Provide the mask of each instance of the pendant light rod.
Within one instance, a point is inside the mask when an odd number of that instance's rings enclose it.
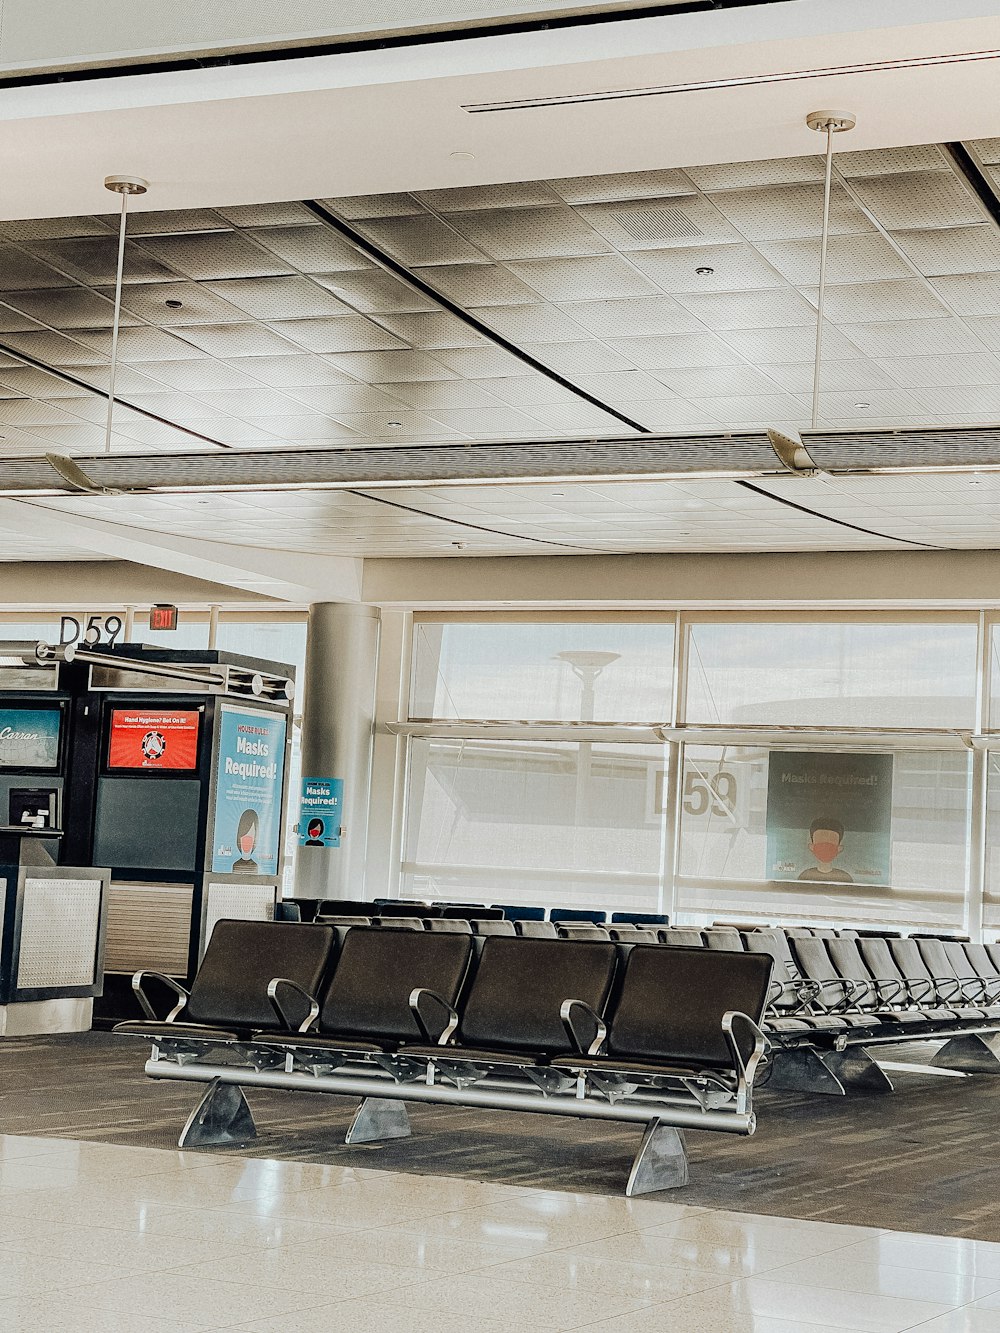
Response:
[[[121,196],[121,204],[111,350],[105,440],[105,453],[110,453],[111,449],[119,332],[127,217],[128,196],[144,194],[148,188],[148,183],[141,178],[121,175],[105,177],[105,188]]]
[[[827,111],[809,113],[806,119],[807,127],[826,136],[823,215],[821,237],[819,281],[811,417],[812,430],[818,429],[820,381],[825,303],[826,275],[832,180],[833,148],[833,135],[854,128],[857,118],[851,113]]]

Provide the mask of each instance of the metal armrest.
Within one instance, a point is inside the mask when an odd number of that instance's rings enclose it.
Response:
[[[427,988],[419,987],[413,989],[408,998],[409,1007],[425,1040],[430,1044],[447,1045],[458,1026],[459,1019],[456,1010],[439,994]],[[436,1038],[419,1007],[424,999],[434,1002],[444,1010],[448,1017],[446,1025]]]
[[[846,980],[831,980],[813,983],[817,988],[815,993],[810,999],[810,1003],[818,1005],[825,1013],[837,1012],[851,1007],[853,994],[853,984]],[[825,998],[825,994],[830,987],[840,988],[841,994],[838,999],[829,1001]]]
[[[607,1037],[607,1027],[603,1020],[590,1005],[580,999],[566,999],[560,1007],[560,1017],[566,1032],[577,1053],[593,1056],[601,1052]],[[595,1026],[596,1035],[586,1048],[572,1021],[573,1010],[578,1008],[582,1010]]]
[[[794,1011],[795,1013],[808,1012],[810,1004],[819,997],[820,985],[815,982],[799,981],[792,984],[799,1001],[799,1005]]]
[[[751,1102],[753,1083],[757,1067],[769,1048],[770,1042],[761,1029],[748,1015],[740,1011],[727,1011],[722,1017],[722,1030],[733,1057],[734,1067],[738,1074],[737,1109],[741,1112],[749,1111]],[[754,1039],[754,1046],[749,1058],[744,1059],[734,1030],[741,1027],[751,1033]]]
[[[899,978],[881,978],[875,977],[874,982],[880,1002],[886,1000],[890,1004],[897,1000],[905,990],[905,983]],[[883,993],[883,987],[893,987],[887,998]]]
[[[988,986],[986,980],[978,976],[960,977],[959,980],[960,984],[963,988],[970,985],[974,986],[978,988],[977,992],[972,995],[971,999],[971,1003],[978,1004],[988,999]]]
[[[289,978],[277,977],[270,981],[267,988],[267,996],[279,1021],[286,1030],[304,1033],[310,1028],[320,1013],[320,1006],[317,1000],[299,984]],[[308,1014],[297,1026],[280,1003],[278,993],[280,987],[289,987],[308,1003]]]
[[[948,1004],[957,999],[962,1000],[961,983],[957,977],[935,977],[932,980],[939,997]],[[943,995],[942,988],[945,984],[951,988],[951,994]]]
[[[144,990],[143,983],[146,978],[152,978],[166,985],[179,997],[178,1002],[162,1022],[172,1023],[183,1010],[189,998],[189,991],[173,978],[159,972],[147,969],[140,969],[133,974],[131,982],[132,989],[145,1016],[153,1021],[160,1021]]]
[[[908,997],[918,1006],[923,1005],[928,999],[935,1000],[933,982],[928,978],[906,978],[905,985]],[[922,993],[918,995],[914,993],[917,986],[922,988]]]

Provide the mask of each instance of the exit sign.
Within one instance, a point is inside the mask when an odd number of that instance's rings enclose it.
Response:
[[[176,630],[178,622],[178,608],[173,605],[159,604],[151,607],[149,614],[149,630],[154,631],[171,631]]]

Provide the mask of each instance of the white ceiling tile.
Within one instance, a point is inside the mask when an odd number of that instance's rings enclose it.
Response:
[[[806,326],[791,328],[777,328],[730,330],[720,332],[719,337],[743,359],[754,365],[765,365],[770,362],[813,362],[815,353],[815,329]],[[823,335],[823,359],[838,359],[857,360],[859,348],[844,336],[838,327],[826,322]]]
[[[824,180],[824,159],[820,155],[690,167],[685,170],[700,190],[716,191],[782,184],[820,181]]]
[[[676,168],[651,171],[559,179],[548,182],[567,203],[580,204],[692,194],[692,183],[688,175]]]
[[[967,273],[994,272],[1000,270],[1000,229],[986,223],[976,226],[900,232],[895,238],[900,247],[921,273],[931,276]]]
[[[551,301],[585,301],[657,294],[657,286],[619,255],[600,255],[511,262],[510,269],[542,296]],[[477,301],[472,304],[495,304],[488,301]]]
[[[849,391],[896,387],[896,382],[875,364],[866,360],[824,360],[821,369],[821,384],[829,391]],[[787,392],[812,394],[813,366],[806,362],[784,364],[768,364],[767,375]]]
[[[404,216],[419,214],[425,211],[424,207],[413,195],[404,193],[376,194],[336,198],[319,201],[341,217],[348,220]]]
[[[585,402],[558,406],[539,406],[531,409],[531,415],[543,423],[566,433],[593,430],[617,434],[623,430],[622,424],[616,418]]]
[[[909,173],[938,170],[947,172],[953,169],[939,146],[931,144],[908,147],[888,148],[870,150],[838,151],[835,158],[836,171],[848,179],[863,176],[882,176],[898,173]]]
[[[771,395],[726,395],[700,398],[697,406],[725,425],[737,429],[750,422],[765,422],[776,425],[798,423],[809,415],[802,402],[794,396],[775,393]]]
[[[660,296],[644,298],[565,303],[561,308],[579,325],[597,337],[630,335],[695,333],[702,331],[698,321],[671,298]]]
[[[672,337],[640,337],[609,340],[608,345],[617,352],[622,360],[641,369],[710,366],[715,367],[739,363],[739,358],[733,350],[722,343],[714,335],[706,333]],[[594,370],[601,370],[601,365],[594,365]]]
[[[416,348],[450,348],[473,347],[487,344],[487,340],[466,322],[448,311],[399,314],[387,314],[379,317],[379,323],[400,339]]]
[[[972,141],[970,145],[977,153],[983,162],[989,164],[1000,163],[1000,138],[986,138]],[[11,225],[6,222],[3,226],[5,231]]]
[[[385,393],[391,395],[410,406],[431,413],[436,409],[454,408],[483,409],[495,408],[501,405],[501,400],[494,394],[477,384],[462,380],[443,381],[418,381],[383,385]]]
[[[795,185],[720,192],[711,196],[712,202],[747,240],[771,240],[820,235],[822,230],[823,208],[823,188],[821,184],[809,185]],[[830,235],[871,232],[873,226],[841,186],[835,185],[831,193]]]
[[[823,386],[820,396],[820,415],[822,419],[837,418],[850,418],[863,428],[865,424],[875,419],[898,419],[901,424],[905,424],[916,416],[925,416],[929,409],[917,392],[899,388],[828,392]]]
[[[438,409],[433,412],[434,419],[472,438],[483,439],[515,435],[529,440],[537,423],[533,416],[499,405],[489,409]]]
[[[290,387],[345,383],[350,381],[350,377],[322,357],[300,353],[294,355],[282,356],[239,356],[227,358],[226,364],[232,366],[257,380],[275,387]]]
[[[735,241],[730,244],[636,251],[631,254],[631,260],[669,293],[690,292],[694,293],[774,288],[784,285],[781,275],[750,245]]]
[[[875,357],[910,356],[981,351],[983,345],[969,328],[957,319],[912,319],[885,323],[846,324],[839,326],[844,335],[867,355]]]
[[[906,387],[921,388],[925,386],[958,387],[962,386],[989,385],[1000,383],[1000,363],[987,352],[962,355],[902,357],[877,360],[876,364],[898,383]]]
[[[514,406],[529,408],[540,405],[555,405],[579,402],[578,396],[561,384],[539,373],[532,373],[527,375],[513,375],[500,378],[484,379],[480,386],[487,389],[502,401]]]
[[[405,444],[409,438],[455,438],[463,433],[425,414],[402,408],[394,408],[386,412],[337,413],[337,421],[366,438],[380,442]],[[391,426],[392,421],[400,422],[399,428]]]
[[[673,391],[685,398],[695,398],[733,394],[773,394],[781,389],[800,391],[800,385],[777,383],[771,372],[774,368],[769,366],[766,374],[756,367],[740,365],[725,365],[658,371],[658,378]],[[797,371],[801,367],[791,367]]]
[[[399,217],[376,219],[356,223],[357,230],[377,246],[407,266],[473,263],[484,260],[483,253],[473,246],[450,225],[430,215],[423,214],[415,217]]]
[[[339,272],[315,275],[313,281],[328,289],[347,306],[361,313],[382,313],[434,311],[440,308],[437,302],[390,272],[374,268],[360,272]]]
[[[620,372],[603,373],[581,376],[575,382],[577,386],[604,402],[621,401],[639,402],[668,400],[676,396],[660,379],[636,370]],[[720,373],[731,373],[732,369]]]
[[[942,276],[932,279],[931,284],[934,289],[956,314],[963,316],[1000,315],[1000,272]]]
[[[940,318],[945,318],[950,312],[919,279],[832,285],[826,288],[825,316],[833,322],[840,324],[859,322]],[[802,288],[803,295],[815,306],[818,301],[818,288]]]
[[[475,308],[471,312],[502,337],[519,345],[531,342],[564,342],[582,338],[585,333],[580,323],[555,306],[540,303],[533,305]]]
[[[970,385],[949,388],[937,387],[923,387],[918,394],[927,411],[939,416],[957,414],[966,416],[977,415],[995,425],[1000,419],[1000,382],[987,385]]]
[[[932,171],[856,179],[852,184],[857,196],[884,228],[891,231],[930,228],[962,227],[983,221],[987,215],[982,205],[969,189],[952,173]]]
[[[235,308],[262,320],[301,318],[320,316],[352,314],[351,310],[326,289],[307,278],[298,276],[242,279],[206,284],[208,290]]]
[[[591,255],[605,253],[611,248],[585,221],[577,212],[568,207],[557,206],[545,208],[499,209],[483,212],[471,212],[451,215],[450,222],[482,252],[496,259],[505,260],[540,258],[556,256]]]
[[[505,268],[484,262],[480,264],[465,264],[429,266],[421,270],[421,278],[441,294],[466,308],[478,306],[532,304],[538,301],[538,293]]]
[[[483,346],[474,348],[442,350],[436,354],[436,360],[449,369],[451,373],[390,377],[401,379],[415,378],[430,379],[434,378],[441,379],[453,378],[455,374],[471,379],[485,379],[508,376],[522,377],[530,370],[520,358],[500,347]]]
[[[583,375],[614,371],[628,371],[635,363],[611,349],[611,345],[592,340],[561,343],[525,343],[522,348],[552,370],[572,381]]]
[[[497,209],[524,208],[557,204],[559,200],[551,185],[545,182],[517,182],[495,185],[469,186],[419,192],[416,197],[426,208],[443,213]]]
[[[706,326],[717,330],[776,328],[815,325],[816,310],[797,292],[787,287],[763,291],[693,294],[679,294],[676,299]]]
[[[911,277],[912,270],[885,238],[877,233],[864,235],[831,236],[828,243],[827,264],[827,281],[832,284],[886,280]],[[809,285],[818,282],[820,262],[820,237],[808,237],[778,241],[759,242],[758,250],[778,272],[795,285]]]
[[[692,195],[683,197],[578,206],[577,213],[619,250],[632,251],[707,244],[739,239],[733,227],[706,196]]]
[[[378,323],[359,315],[343,315],[338,317],[294,320],[272,320],[269,327],[277,334],[302,348],[318,353],[356,352],[400,349],[406,346],[405,341],[389,332]],[[409,318],[437,318],[437,316],[410,316]]]
[[[982,344],[993,351],[1000,351],[1000,316],[970,318],[965,321],[969,329],[980,339]]]
[[[379,383],[402,382],[413,380],[445,380],[455,378],[455,373],[439,360],[421,351],[404,350],[337,354],[330,357],[332,364],[365,383]],[[453,357],[462,353],[450,352],[443,355]]]

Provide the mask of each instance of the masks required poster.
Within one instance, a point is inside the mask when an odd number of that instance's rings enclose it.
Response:
[[[893,755],[772,752],[769,756],[766,821],[768,878],[801,882],[888,885],[891,878],[891,830]]]
[[[238,873],[272,875],[277,873],[286,726],[285,717],[267,712],[226,707],[222,710],[216,780],[212,873]]]

